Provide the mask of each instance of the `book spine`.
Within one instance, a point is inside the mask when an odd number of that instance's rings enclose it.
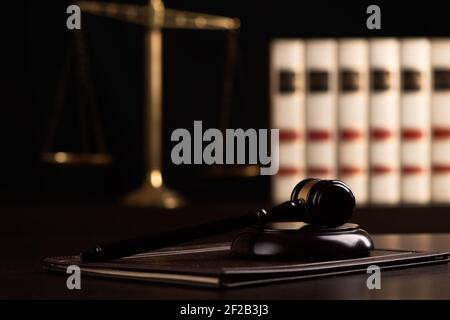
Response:
[[[279,170],[277,174],[272,177],[272,186],[271,193],[273,202],[278,203],[283,202],[288,200],[293,188],[298,182],[304,178],[304,111],[304,43],[300,40],[277,39],[271,43],[271,65],[270,69],[271,95],[271,127],[280,130],[279,139]]]
[[[370,40],[369,47],[370,85],[371,88],[369,102],[370,106],[369,124],[370,134],[370,148],[369,152],[370,172],[369,194],[370,202],[376,204],[396,204],[400,201],[399,148],[399,94],[400,90],[399,85],[400,80],[399,71],[400,66],[399,59],[399,40],[388,38]]]
[[[368,54],[368,45],[367,41],[360,39],[344,39],[339,41],[338,54],[339,75],[338,114],[338,133],[339,137],[338,152],[338,165],[339,179],[348,184],[355,196],[358,205],[366,203],[368,194],[368,175],[367,171],[368,165]]]
[[[431,98],[431,115],[432,137],[432,147],[431,158],[432,166],[431,197],[433,202],[437,202],[450,203],[450,39],[434,39],[431,45],[431,61],[433,76],[433,88]]]
[[[331,179],[337,177],[336,168],[336,117],[337,101],[336,97],[337,87],[337,42],[329,39],[323,39],[319,40],[310,40],[306,42],[306,66],[307,80],[306,107],[306,169],[308,177],[323,179]]]
[[[401,41],[401,50],[400,56],[401,64],[401,88],[402,86],[400,123],[401,133],[401,199],[403,203],[422,204],[429,202],[430,198],[430,92],[431,88],[430,59],[430,42],[426,39],[405,39]]]

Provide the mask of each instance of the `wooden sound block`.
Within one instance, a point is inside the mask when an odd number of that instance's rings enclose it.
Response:
[[[373,241],[368,233],[357,225],[348,223],[335,228],[322,228],[302,223],[291,222],[273,223],[261,228],[256,228],[239,234],[234,240],[231,247],[231,251],[236,254],[247,257],[270,258],[293,259],[320,260],[333,260],[363,257],[369,256],[370,250],[374,249]]]

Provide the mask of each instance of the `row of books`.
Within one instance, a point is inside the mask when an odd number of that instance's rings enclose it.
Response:
[[[306,177],[343,180],[351,187],[359,204],[425,204],[431,202],[450,202],[450,39],[406,38],[372,38],[368,39],[275,39],[271,44],[270,72],[271,90],[271,127],[280,129],[280,170],[272,179],[272,197],[275,202],[286,201],[295,183]]]

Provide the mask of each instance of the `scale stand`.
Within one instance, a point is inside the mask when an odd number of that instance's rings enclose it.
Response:
[[[123,199],[124,204],[136,206],[150,206],[168,208],[176,208],[181,206],[185,203],[185,199],[177,193],[164,185],[162,170],[162,55],[162,29],[223,30],[237,30],[240,25],[239,20],[225,17],[169,9],[165,8],[162,0],[149,0],[148,6],[118,4],[89,1],[80,1],[76,3],[85,12],[97,15],[109,17],[141,25],[147,28],[145,36],[145,71],[146,81],[145,85],[144,142],[146,171],[145,178],[140,188],[134,190]]]

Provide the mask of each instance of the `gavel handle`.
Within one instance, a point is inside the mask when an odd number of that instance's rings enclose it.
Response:
[[[169,231],[158,232],[136,238],[99,245],[92,248],[81,253],[81,258],[82,262],[103,262],[154,250],[213,235],[251,226],[259,223],[258,215],[254,213],[228,218],[217,221]]]
[[[98,245],[81,253],[80,257],[82,262],[103,262],[150,251],[213,235],[231,231],[259,224],[263,224],[268,221],[289,219],[293,219],[297,210],[294,203],[288,201],[269,210],[262,209],[255,212],[233,217],[223,219],[216,221],[170,231],[158,232],[128,240],[120,241],[107,244]]]

